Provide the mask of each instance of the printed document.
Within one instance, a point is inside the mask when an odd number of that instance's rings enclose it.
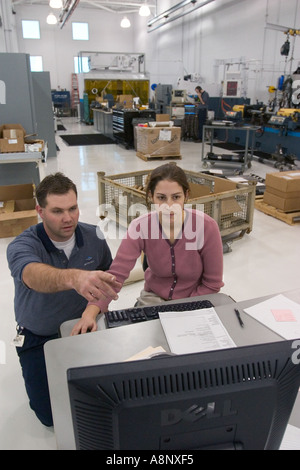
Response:
[[[236,346],[218,316],[214,308],[209,308],[192,311],[180,312],[163,312],[159,313],[160,321],[170,348],[171,352],[175,354],[181,354],[201,352],[219,349],[231,348]]]
[[[290,340],[300,338],[300,304],[297,303],[280,294],[265,301],[263,301],[251,307],[244,309],[245,312],[285,339]]]

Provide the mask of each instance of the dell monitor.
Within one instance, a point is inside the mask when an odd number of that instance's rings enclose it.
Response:
[[[300,366],[296,360],[292,340],[279,342],[183,355],[167,355],[143,360],[72,368],[67,371],[69,393],[76,447],[83,450],[189,450],[214,449],[274,450],[279,448],[297,395],[300,383]]]

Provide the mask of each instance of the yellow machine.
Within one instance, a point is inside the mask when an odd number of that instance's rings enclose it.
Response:
[[[281,108],[277,113],[278,116],[293,117],[295,113],[300,113],[300,111],[299,109],[291,108]]]
[[[234,105],[232,109],[232,111],[237,112],[241,112],[242,117],[244,117],[244,111],[245,105]]]

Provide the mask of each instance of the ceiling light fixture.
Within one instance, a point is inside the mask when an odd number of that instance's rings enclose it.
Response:
[[[143,17],[146,17],[150,16],[151,12],[149,7],[145,1],[145,4],[142,5],[139,10],[139,15]]]
[[[132,25],[131,24],[129,20],[126,16],[124,16],[120,24],[122,28],[128,28]]]
[[[48,18],[46,20],[48,24],[52,25],[57,24],[58,21],[55,15],[51,12],[47,17]]]
[[[49,5],[51,8],[56,9],[61,9],[63,7],[63,3],[62,0],[50,0]]]

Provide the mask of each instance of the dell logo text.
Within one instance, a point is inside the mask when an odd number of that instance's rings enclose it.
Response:
[[[194,404],[185,410],[175,409],[170,409],[162,410],[161,415],[161,422],[163,426],[168,426],[180,423],[182,421],[193,423],[199,420],[204,418],[209,419],[235,415],[237,414],[237,411],[232,409],[232,405],[231,400],[226,400],[221,403],[212,402],[205,405],[198,405]]]

